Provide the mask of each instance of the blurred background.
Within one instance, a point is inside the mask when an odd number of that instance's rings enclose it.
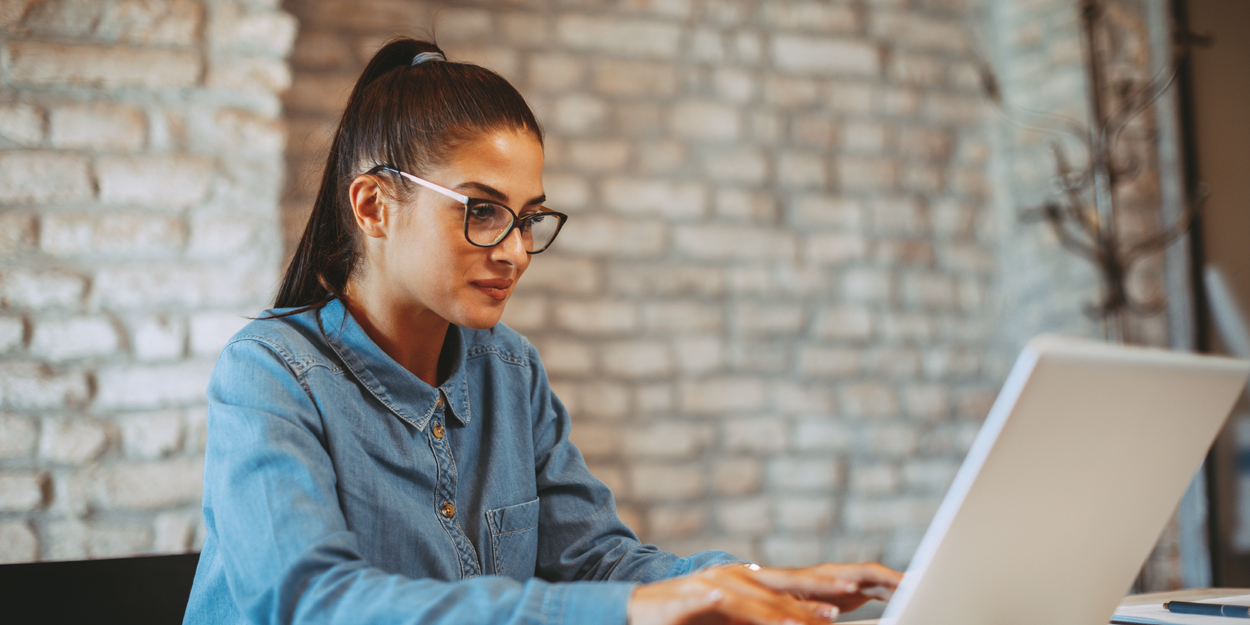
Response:
[[[615,491],[622,518],[645,539],[680,553],[715,547],[773,566],[871,559],[904,569],[1022,344],[1039,332],[1053,332],[1204,351],[1230,349],[1214,326],[1201,269],[1217,264],[1242,311],[1250,301],[1242,147],[1248,143],[1247,2],[1211,0],[508,0],[0,0],[0,563],[197,551],[207,378],[223,342],[271,301],[288,255],[303,228],[339,112],[357,75],[378,46],[395,35],[434,37],[451,58],[492,67],[521,89],[545,126],[548,205],[572,215],[557,245],[532,263],[504,318],[536,343],[592,471]],[[1249,578],[1237,547],[1239,446],[1235,431],[1225,437],[1138,581],[1143,590],[1207,585]],[[1120,252],[1169,229],[1132,264],[1092,263],[1079,248],[1100,238]],[[1114,141],[1091,139],[1090,128],[1114,127]],[[1200,204],[1203,216],[1186,231],[1188,208]]]

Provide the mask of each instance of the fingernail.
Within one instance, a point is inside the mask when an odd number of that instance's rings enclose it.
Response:
[[[821,616],[830,622],[835,622],[840,612],[838,608],[834,606],[830,606],[821,610],[820,615]]]
[[[853,593],[858,592],[858,587],[856,583],[849,583],[846,588],[846,592]]]

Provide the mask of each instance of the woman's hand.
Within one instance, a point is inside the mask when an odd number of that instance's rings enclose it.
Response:
[[[872,598],[888,600],[902,575],[880,564],[823,564],[799,569],[763,568],[752,565],[736,565],[708,568],[691,575],[641,586],[636,589],[628,607],[629,625],[701,625],[724,624],[778,625],[830,623],[839,613],[855,609]]]

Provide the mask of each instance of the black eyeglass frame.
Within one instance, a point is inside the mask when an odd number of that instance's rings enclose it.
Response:
[[[545,210],[520,217],[509,207],[497,201],[478,198],[472,198],[395,168],[379,164],[365,173],[372,175],[380,171],[389,171],[452,199],[464,205],[463,233],[467,242],[477,247],[487,248],[496,246],[508,237],[514,229],[537,218],[555,217],[558,221],[556,228],[548,242],[541,249],[525,251],[531,255],[541,253],[551,246],[568,218],[566,214],[556,211]],[[503,208],[511,217],[510,224],[494,242],[487,244],[476,243],[469,237],[469,223],[470,209],[475,205],[487,204]]]

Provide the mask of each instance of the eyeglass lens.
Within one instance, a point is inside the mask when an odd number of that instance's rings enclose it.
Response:
[[[466,209],[466,234],[472,243],[482,246],[491,246],[497,244],[510,233],[514,220],[518,220],[510,210],[500,205],[484,202],[469,204]],[[559,218],[555,214],[534,213],[520,218],[517,226],[520,231],[524,247],[527,252],[541,251],[548,246],[557,234],[560,224]]]

